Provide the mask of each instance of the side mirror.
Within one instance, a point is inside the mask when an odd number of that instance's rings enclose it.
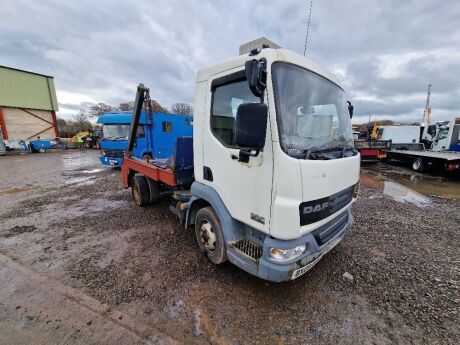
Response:
[[[236,123],[236,128],[235,141],[237,146],[251,150],[256,150],[257,154],[259,150],[263,149],[265,142],[267,126],[268,108],[265,103],[243,103],[237,108]]]
[[[348,106],[348,110],[350,118],[350,120],[353,116],[354,107],[349,100],[348,102],[347,100]]]
[[[248,85],[254,96],[263,98],[263,95],[266,88],[267,73],[266,68],[267,63],[265,58],[261,58],[263,59],[257,60],[253,59],[245,62],[245,68]]]

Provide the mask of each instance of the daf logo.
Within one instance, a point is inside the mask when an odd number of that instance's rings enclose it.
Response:
[[[328,208],[329,204],[328,202],[325,202],[321,204],[317,204],[313,206],[305,206],[303,209],[303,213],[306,214],[316,213],[324,210]]]

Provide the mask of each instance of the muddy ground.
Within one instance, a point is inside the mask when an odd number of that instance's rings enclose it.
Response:
[[[167,199],[154,207],[140,208],[131,203],[130,192],[120,187],[120,171],[100,168],[97,151],[69,151],[41,154],[0,157],[0,344],[332,344],[457,344],[460,336],[460,201],[460,181],[457,177],[415,174],[404,167],[393,165],[364,166],[360,197],[353,207],[356,222],[348,237],[309,272],[297,280],[284,283],[269,283],[253,277],[229,264],[218,267],[212,265],[198,252],[194,232],[184,230],[169,211]]]

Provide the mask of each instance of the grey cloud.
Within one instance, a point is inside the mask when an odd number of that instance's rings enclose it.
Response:
[[[212,63],[236,55],[240,44],[263,35],[292,50],[303,53],[308,6],[305,1],[272,1],[259,2],[212,0],[194,1],[90,1],[66,2],[54,0],[2,2],[0,28],[0,64],[53,75],[58,89],[65,92],[83,95],[92,100],[117,104],[134,98],[135,85],[141,81],[151,88],[153,97],[166,107],[175,102],[193,102],[195,74],[198,69]],[[357,118],[364,118],[369,114],[413,120],[423,111],[427,83],[433,83],[433,113],[443,117],[460,109],[460,86],[458,80],[460,73],[460,25],[460,4],[453,0],[438,2],[428,0],[390,1],[373,2],[362,0],[347,1],[325,0],[314,1],[307,56],[331,70],[341,69],[346,87],[355,104]],[[389,55],[388,67],[392,67],[409,54],[420,57],[412,58],[402,71],[386,77],[381,76],[382,59]],[[78,108],[83,100],[65,101],[61,107],[69,110]]]

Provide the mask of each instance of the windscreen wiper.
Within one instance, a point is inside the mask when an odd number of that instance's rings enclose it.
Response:
[[[334,146],[330,146],[330,143],[326,144],[315,147],[309,148],[311,149],[306,150],[304,159],[312,159],[310,158],[312,154],[315,154],[312,158],[316,159],[315,156],[319,153],[327,152],[331,152],[341,150],[341,157],[343,157],[345,152],[350,148],[352,148],[352,147],[343,143],[340,145]]]

